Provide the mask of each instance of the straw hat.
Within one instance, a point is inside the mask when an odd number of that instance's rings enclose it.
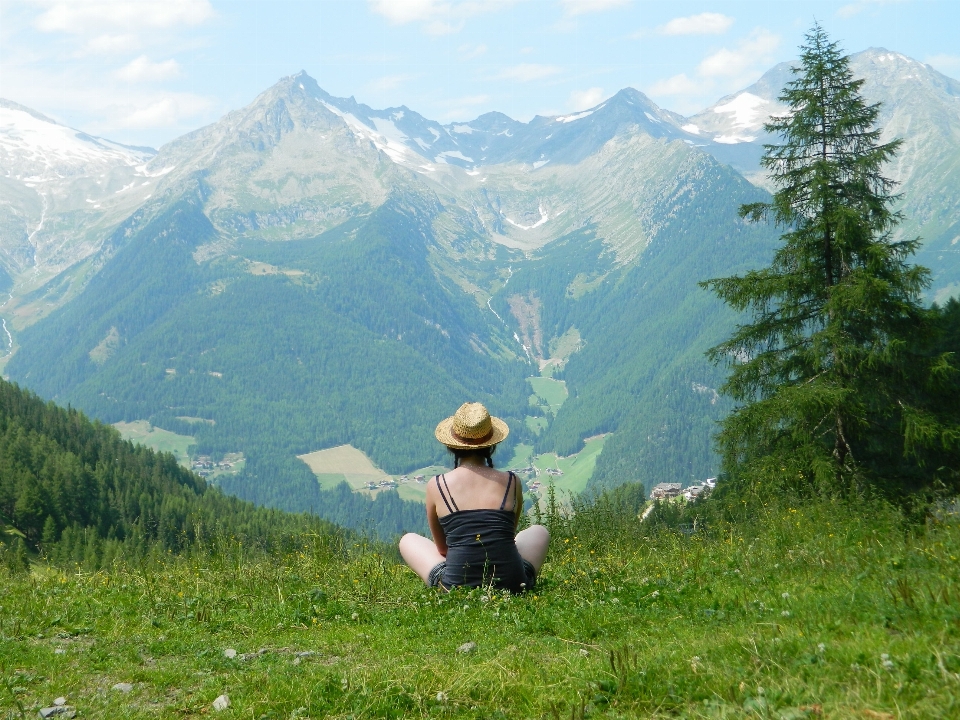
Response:
[[[464,403],[453,416],[441,421],[436,427],[435,436],[441,443],[452,449],[458,450],[479,449],[490,447],[499,443],[509,435],[509,428],[503,420],[491,416],[485,406],[480,403]]]

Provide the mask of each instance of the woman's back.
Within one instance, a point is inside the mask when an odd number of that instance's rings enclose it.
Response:
[[[457,510],[471,510],[482,509],[515,511],[517,506],[518,482],[513,474],[496,470],[492,468],[474,465],[463,465],[435,478],[428,486],[428,501],[432,500],[436,507],[438,517],[443,517]]]

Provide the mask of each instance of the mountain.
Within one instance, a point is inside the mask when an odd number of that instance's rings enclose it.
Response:
[[[0,99],[0,226],[0,290],[16,292],[19,316],[31,323],[49,312],[50,287],[40,290],[49,299],[43,303],[27,296],[68,268],[73,267],[72,277],[80,282],[56,283],[55,299],[59,304],[76,293],[86,271],[75,267],[101,250],[104,240],[121,221],[135,211],[150,196],[162,172],[147,171],[146,165],[156,152],[152,149],[125,146],[65,127],[39,113],[9,101]],[[15,291],[13,277],[19,278]]]
[[[924,245],[916,260],[934,271],[930,297],[942,300],[960,294],[960,124],[960,82],[946,76],[925,64],[884,48],[873,48],[851,55],[851,69],[855,77],[864,79],[862,92],[867,101],[881,103],[878,125],[883,129],[882,142],[900,138],[903,142],[894,162],[887,168],[887,175],[898,182],[903,199],[900,207],[905,220],[899,231],[903,237],[923,237]],[[786,110],[777,99],[783,86],[791,79],[790,66],[785,62],[771,69],[754,85],[719,100],[716,104],[686,120],[686,128],[713,142],[704,147],[718,158],[731,164],[754,182],[767,186],[759,162],[763,144],[778,141],[762,130],[767,117]]]
[[[257,502],[293,510],[311,509],[334,520],[345,502],[372,502],[314,475],[296,456],[351,444],[387,473],[401,474],[446,461],[431,435],[434,424],[466,399],[480,399],[512,426],[498,461],[526,464],[531,451],[571,456],[590,438],[606,436],[595,467],[569,488],[642,482],[697,481],[717,470],[710,443],[714,423],[729,407],[716,391],[723,373],[706,362],[702,352],[728,334],[737,318],[696,283],[766,263],[776,241],[776,229],[744,223],[736,213],[740,204],[769,198],[756,171],[763,116],[770,113],[786,68],[778,67],[754,86],[689,119],[674,115],[629,88],[586,112],[520,123],[493,112],[470,122],[441,125],[405,107],[380,110],[327,94],[305,73],[283,78],[248,105],[161,148],[139,171],[156,178],[148,198],[108,229],[94,250],[39,288],[25,283],[31,272],[19,272],[6,308],[19,348],[5,366],[10,377],[49,398],[81,408],[106,422],[142,420],[194,438],[198,454],[244,453],[244,471],[218,480],[224,489]],[[898,171],[925,236],[945,217],[942,244],[952,225],[950,81],[933,76],[916,94],[889,89],[905,103],[888,111],[896,129],[909,117],[926,141],[905,143]],[[400,518],[412,510],[394,491],[382,491],[376,501]],[[902,71],[896,63],[877,60],[873,75],[890,85]],[[39,303],[55,310],[37,322],[28,310]],[[946,259],[934,267],[941,290],[950,266]],[[931,160],[928,138],[939,138],[945,152]],[[909,194],[926,186],[937,191],[919,198]],[[927,178],[919,162],[938,170]]]

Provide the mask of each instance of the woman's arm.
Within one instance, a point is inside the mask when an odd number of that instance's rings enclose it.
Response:
[[[436,501],[436,491],[431,483],[428,483],[427,488],[426,499],[427,521],[437,549],[441,556],[446,557],[447,553],[447,547],[445,534],[439,520]]]

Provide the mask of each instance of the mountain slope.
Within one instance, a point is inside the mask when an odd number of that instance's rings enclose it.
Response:
[[[903,237],[921,236],[925,242],[916,260],[933,271],[932,297],[942,299],[960,293],[960,111],[960,83],[913,59],[882,48],[873,48],[851,55],[851,68],[855,76],[866,80],[861,91],[868,102],[881,102],[878,124],[883,129],[882,142],[899,138],[904,141],[896,158],[887,169],[888,176],[899,182],[905,221],[900,230]],[[762,125],[769,115],[783,112],[785,108],[776,99],[790,77],[789,64],[783,63],[768,71],[754,86],[726,97],[687,121],[704,137],[715,141],[704,148],[762,185],[766,184],[758,164],[763,144],[778,140],[763,133]],[[717,147],[721,138],[732,143],[726,148]]]
[[[726,406],[715,391],[722,379],[701,353],[728,333],[736,319],[696,283],[765,263],[776,239],[775,229],[745,224],[736,214],[739,204],[769,197],[718,158],[725,152],[756,152],[765,99],[783,82],[782,66],[753,87],[690,121],[660,109],[636,91],[626,90],[587,112],[520,123],[493,112],[471,122],[440,125],[404,107],[379,110],[328,95],[306,74],[283,78],[246,107],[161,149],[146,171],[163,174],[152,197],[115,229],[102,246],[100,273],[85,275],[86,290],[48,318],[18,333],[22,347],[7,365],[11,376],[62,402],[71,402],[107,421],[147,419],[160,427],[194,436],[202,453],[243,452],[248,461],[243,474],[223,480],[225,489],[278,507],[319,510],[331,518],[346,497],[322,490],[297,455],[342,444],[355,445],[387,472],[407,472],[444,458],[431,436],[434,423],[466,399],[480,399],[511,423],[511,441],[562,454],[577,452],[587,437],[609,432],[592,481],[596,485],[701,479],[715,470],[709,435]],[[928,178],[908,164],[930,154],[923,144],[904,149],[904,189],[934,182],[917,211],[926,229],[950,213],[950,163]],[[891,128],[906,117],[925,118],[917,134],[947,142],[953,129],[948,103],[938,126],[927,99],[935,84],[915,98],[899,90],[905,105],[891,108]],[[568,400],[545,415],[523,378],[542,371],[566,382]]]

